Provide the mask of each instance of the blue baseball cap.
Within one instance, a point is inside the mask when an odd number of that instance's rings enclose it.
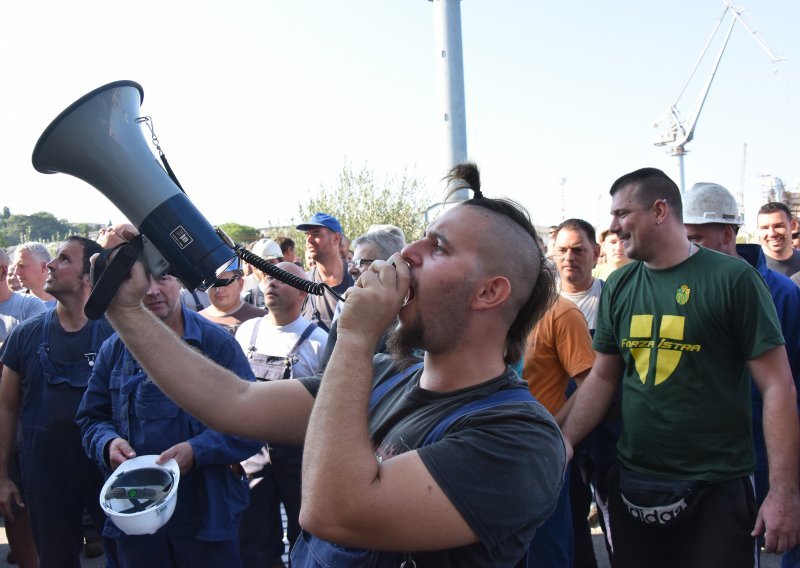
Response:
[[[302,231],[307,231],[312,229],[315,227],[324,227],[336,233],[344,234],[341,225],[336,217],[330,215],[325,213],[317,212],[313,216],[308,222],[298,225],[295,229]]]

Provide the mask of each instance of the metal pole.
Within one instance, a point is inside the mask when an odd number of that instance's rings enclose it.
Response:
[[[438,86],[439,110],[444,142],[444,172],[449,171],[454,165],[466,161],[467,153],[464,80],[460,4],[460,0],[429,0],[433,2],[434,17],[435,44],[437,64],[436,70]],[[470,198],[469,190],[458,190],[451,199],[455,201],[464,201]]]

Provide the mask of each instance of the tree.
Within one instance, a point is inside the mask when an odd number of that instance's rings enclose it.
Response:
[[[16,245],[26,241],[57,242],[71,234],[86,236],[99,229],[99,224],[85,223],[73,224],[63,219],[59,220],[53,214],[46,212],[39,212],[29,215],[20,215],[10,214],[6,217],[0,218],[0,242],[5,243],[1,246]]]
[[[401,228],[409,241],[419,238],[425,229],[424,214],[427,207],[427,199],[419,180],[409,177],[405,172],[398,178],[391,177],[381,182],[377,181],[373,172],[365,166],[358,172],[354,172],[351,164],[346,164],[340,172],[337,185],[333,187],[321,186],[320,190],[305,203],[300,204],[299,210],[300,218],[304,220],[309,219],[315,212],[324,212],[335,216],[340,222],[346,236],[351,239],[366,233],[371,224],[392,224]],[[295,239],[299,249],[304,249],[304,239]]]
[[[223,230],[230,238],[239,243],[252,241],[256,240],[260,237],[259,232],[256,228],[232,222],[220,224],[219,228]]]
[[[70,226],[67,222],[56,218],[51,213],[39,212],[31,215],[11,215],[0,222],[0,232],[10,244],[16,244],[30,240],[46,242],[57,240],[69,233]]]
[[[89,234],[93,229],[94,225],[87,223],[79,223],[75,224],[70,224],[70,234],[78,235],[89,238]]]

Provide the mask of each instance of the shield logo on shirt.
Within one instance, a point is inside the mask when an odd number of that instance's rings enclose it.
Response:
[[[684,305],[688,302],[690,295],[691,291],[689,287],[684,283],[676,292],[676,297],[675,295],[676,300],[679,305]]]

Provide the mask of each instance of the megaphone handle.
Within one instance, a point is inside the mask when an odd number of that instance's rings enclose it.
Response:
[[[128,275],[138,257],[138,250],[134,245],[127,243],[120,247],[112,260],[108,263],[95,284],[84,308],[85,315],[92,320],[96,320],[102,317],[115,295],[119,287]]]

